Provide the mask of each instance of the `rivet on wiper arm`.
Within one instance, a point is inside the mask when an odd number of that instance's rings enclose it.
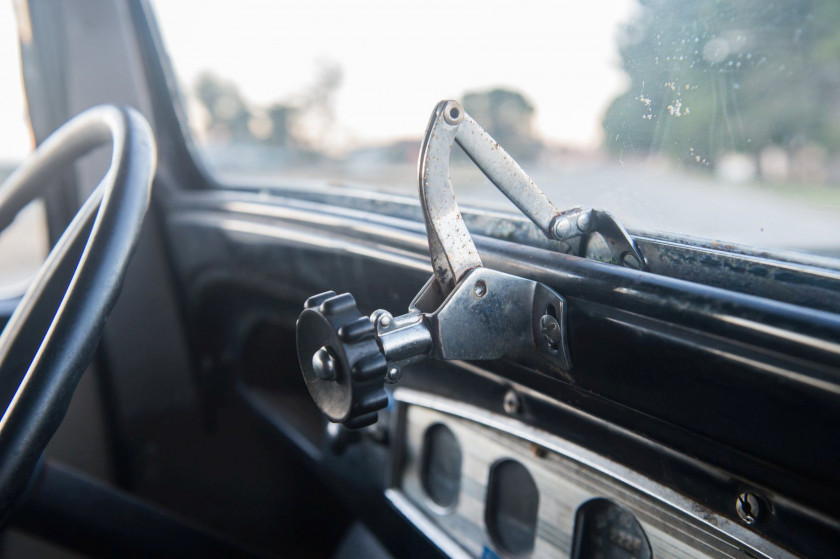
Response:
[[[566,217],[561,219],[556,219],[553,226],[552,230],[555,236],[559,240],[564,240],[572,236],[573,230],[570,222]]]

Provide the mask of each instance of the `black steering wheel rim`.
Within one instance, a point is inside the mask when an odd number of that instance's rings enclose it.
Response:
[[[81,375],[91,362],[106,319],[117,299],[129,260],[136,246],[149,201],[156,160],[156,150],[151,128],[142,115],[130,108],[100,106],[83,112],[61,127],[42,143],[0,187],[0,230],[4,229],[24,206],[41,194],[67,166],[94,149],[110,142],[113,147],[110,167],[101,182],[88,198],[52,250],[0,335],[0,403],[5,409],[0,420],[0,522],[4,521],[13,505],[23,492],[44,449],[60,425]]]

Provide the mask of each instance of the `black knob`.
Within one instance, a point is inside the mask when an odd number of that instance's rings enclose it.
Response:
[[[338,295],[331,291],[308,298],[296,326],[298,358],[307,387],[316,404],[329,420],[353,428],[365,427],[377,422],[377,412],[388,404],[388,397],[384,389],[384,380],[387,369],[387,362],[376,340],[376,330],[370,319],[359,312],[354,299],[349,293]]]

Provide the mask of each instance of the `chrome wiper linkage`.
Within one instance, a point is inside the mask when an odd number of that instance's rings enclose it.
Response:
[[[351,294],[322,293],[308,299],[297,323],[298,356],[306,384],[317,405],[331,421],[357,428],[375,423],[378,411],[387,404],[384,382],[398,382],[403,366],[423,359],[464,360],[512,359],[550,374],[563,375],[572,368],[566,341],[566,301],[552,289],[535,281],[484,268],[473,241],[461,216],[449,177],[449,161],[453,144],[457,142],[488,178],[549,238],[563,241],[599,233],[608,243],[615,262],[641,270],[646,262],[630,236],[607,211],[577,208],[561,213],[513,159],[463,109],[457,101],[441,101],[434,109],[422,144],[419,169],[420,199],[425,219],[434,274],[410,305],[408,313],[396,317],[384,310],[376,311],[369,317],[361,315]]]
[[[602,210],[578,208],[560,212],[517,163],[475,120],[466,113],[457,101],[449,100],[438,103],[431,117],[420,153],[420,197],[427,227],[434,272],[444,292],[449,292],[467,271],[481,265],[481,261],[458,208],[449,176],[449,161],[453,143],[457,143],[495,186],[509,199],[550,239],[565,241],[578,237],[601,233],[613,253],[613,261],[637,269],[645,268],[645,261],[632,239],[610,213]]]

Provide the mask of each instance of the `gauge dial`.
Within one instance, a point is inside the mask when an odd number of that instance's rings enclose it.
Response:
[[[533,477],[525,466],[519,462],[511,459],[505,459],[495,464],[491,469],[488,485],[485,515],[485,520],[489,534],[496,545],[502,550],[510,554],[521,555],[530,553],[534,548],[538,524],[539,492]]]
[[[443,424],[438,423],[429,427],[424,436],[424,451],[421,472],[421,481],[424,489],[431,500],[440,507],[447,508],[453,507],[457,503],[460,490],[462,458],[462,451],[457,439],[451,430]]]
[[[630,512],[606,499],[598,498],[585,502],[577,511],[575,525],[575,536],[572,559],[652,559],[652,554],[649,542],[640,524]]]

